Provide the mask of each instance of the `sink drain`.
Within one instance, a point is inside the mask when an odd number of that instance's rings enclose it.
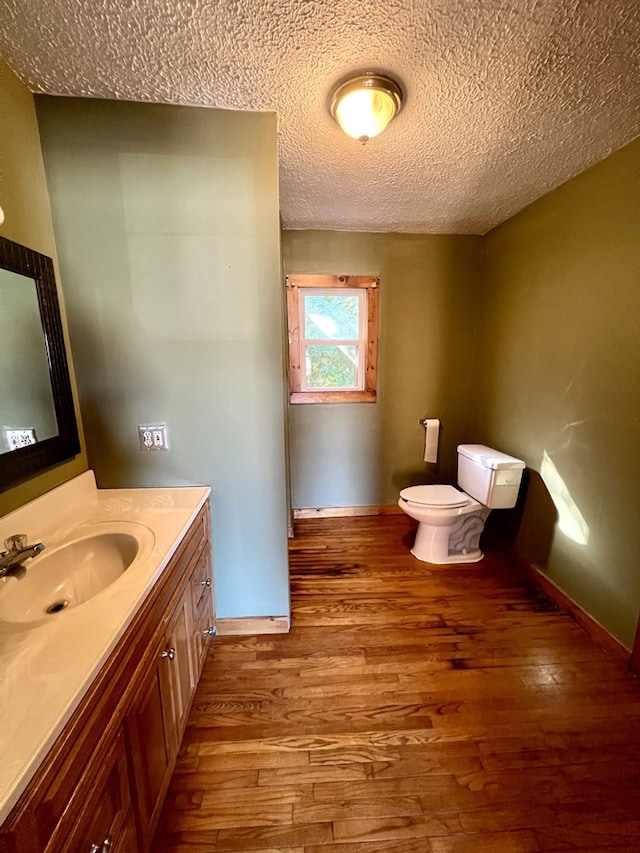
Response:
[[[54,602],[47,606],[44,611],[48,615],[55,614],[61,612],[67,608],[70,604],[69,600],[65,599],[61,599]]]

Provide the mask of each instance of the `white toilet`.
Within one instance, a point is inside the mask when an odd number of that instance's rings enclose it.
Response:
[[[515,507],[525,462],[482,445],[463,444],[458,446],[458,489],[449,485],[418,485],[402,489],[398,504],[409,516],[419,522],[412,553],[419,560],[435,564],[479,562],[483,555],[479,548],[479,539],[491,509]]]

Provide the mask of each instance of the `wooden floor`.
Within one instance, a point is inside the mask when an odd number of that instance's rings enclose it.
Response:
[[[411,522],[403,516],[301,521],[291,547],[292,629],[289,635],[214,640],[156,838],[155,853],[247,851],[266,853],[508,853],[536,851],[640,852],[640,683],[568,617],[516,579],[499,556],[486,557],[480,564],[437,568],[418,562],[409,553]]]

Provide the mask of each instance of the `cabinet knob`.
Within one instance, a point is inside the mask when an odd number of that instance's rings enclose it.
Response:
[[[166,658],[170,660],[174,660],[176,653],[175,649],[172,646],[168,649],[164,649],[161,653],[161,658]]]
[[[89,850],[89,853],[109,853],[112,848],[112,840],[110,836],[107,836],[101,844],[92,844]]]
[[[210,626],[210,627],[203,631],[201,633],[205,636],[212,636],[216,634],[216,627],[214,626]]]
[[[209,587],[210,587],[212,582],[211,578],[207,578],[199,583],[204,586]]]

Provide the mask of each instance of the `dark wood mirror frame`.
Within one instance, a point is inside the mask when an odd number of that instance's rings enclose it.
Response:
[[[0,490],[4,490],[74,456],[80,452],[80,446],[60,312],[52,258],[0,236],[0,267],[34,280],[36,289],[58,429],[58,435],[0,455]]]

